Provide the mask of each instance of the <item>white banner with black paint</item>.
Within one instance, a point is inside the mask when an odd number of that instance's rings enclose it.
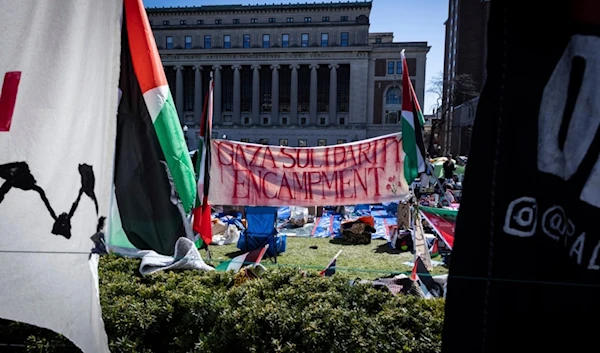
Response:
[[[0,57],[0,197],[0,317],[43,327],[63,334],[85,352],[109,352],[101,314],[97,285],[97,247],[108,207],[114,150],[120,45],[120,19],[122,0],[89,1],[69,0],[27,0],[13,1],[1,0],[0,5],[0,42],[2,46]]]

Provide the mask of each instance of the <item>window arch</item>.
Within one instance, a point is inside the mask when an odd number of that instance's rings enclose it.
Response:
[[[390,86],[387,90],[385,94],[384,111],[384,124],[397,124],[400,122],[401,108],[401,91],[399,87],[395,86]]]

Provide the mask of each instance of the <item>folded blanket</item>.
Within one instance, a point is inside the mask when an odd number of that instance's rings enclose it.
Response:
[[[154,251],[150,250],[139,252],[143,255],[139,270],[142,275],[148,275],[163,270],[184,270],[188,269],[193,270],[210,271],[214,270],[214,268],[206,264],[202,258],[194,243],[189,239],[182,237],[177,240],[173,257],[159,254]]]

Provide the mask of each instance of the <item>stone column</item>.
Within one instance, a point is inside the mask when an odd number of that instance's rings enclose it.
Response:
[[[337,124],[337,70],[340,65],[334,64],[329,65],[330,71],[330,81],[329,104],[329,124]]]
[[[241,123],[241,72],[240,74],[241,69],[241,65],[232,65],[233,73],[233,120],[235,124]]]
[[[311,70],[310,85],[310,118],[311,122],[317,122],[317,101],[318,97],[317,92],[317,70],[320,66],[316,64],[311,64],[310,66]]]
[[[221,75],[221,71],[222,67],[220,65],[216,65],[212,67],[214,74],[213,80],[214,80],[213,105],[213,122],[217,124],[221,123],[222,119],[222,112],[221,114],[222,106],[222,102]]]
[[[298,123],[298,73],[299,65],[295,64],[290,65],[291,73],[291,77],[290,100],[290,107],[291,119],[293,123]]]
[[[183,74],[184,66],[178,65],[173,68],[176,70],[176,99],[175,103],[180,122],[183,123],[184,119],[184,95],[183,91],[184,87],[183,80]]]
[[[192,68],[195,70],[194,93],[194,123],[200,123],[203,106],[202,78],[202,70],[204,69],[199,65]]]
[[[271,100],[272,104],[271,113],[271,123],[278,123],[279,113],[279,74],[278,70],[280,69],[280,65],[271,65],[270,67],[272,70],[272,77]]]
[[[253,123],[255,124],[259,123],[260,117],[260,74],[259,76],[260,65],[252,65],[251,67],[253,70],[252,93],[252,113]]]

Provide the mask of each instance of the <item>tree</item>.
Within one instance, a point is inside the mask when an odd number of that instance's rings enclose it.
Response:
[[[461,104],[472,104],[472,99],[479,96],[479,88],[470,74],[463,74],[455,75],[454,78],[448,79],[444,78],[443,73],[441,72],[431,79],[430,86],[427,92],[436,95],[436,101],[434,113],[438,118],[432,120],[431,134],[429,139],[428,150],[430,154],[434,154],[434,141],[433,137],[435,133],[448,132],[451,126],[448,126],[450,115],[450,108],[455,107]],[[444,90],[448,90],[448,97],[444,96]]]

